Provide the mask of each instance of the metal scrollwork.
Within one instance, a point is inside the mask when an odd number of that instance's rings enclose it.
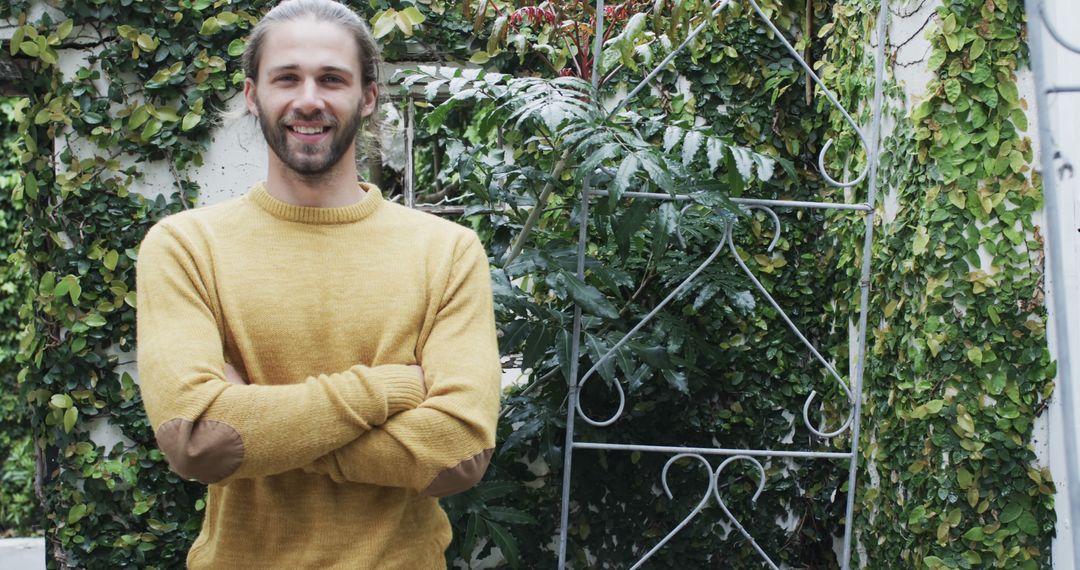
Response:
[[[674,289],[651,311],[644,317],[598,360],[582,377],[578,385],[580,390],[599,368],[606,362],[669,303],[673,300],[710,265],[724,248],[724,244],[720,243],[714,250],[708,258],[702,263],[682,282]],[[614,384],[618,393],[619,403],[617,412],[606,420],[595,420],[588,416],[581,407],[580,398],[576,403],[577,413],[582,419],[591,425],[598,427],[603,427],[613,424],[622,414],[625,407],[625,394],[620,382],[616,381]]]
[[[834,379],[851,406],[847,417],[841,426],[831,431],[818,430],[811,422],[809,416],[810,406],[818,394],[816,390],[810,393],[803,406],[803,421],[809,431],[819,437],[830,438],[843,433],[851,424],[854,418],[854,397],[850,389],[833,367],[801,332],[791,319],[738,254],[733,238],[733,222],[728,222],[725,228],[725,240],[736,262],[748,277],[760,293],[777,312],[789,328]],[[767,251],[771,252],[779,241],[781,229],[779,217],[772,209],[764,206],[752,205],[746,206],[747,210],[760,210],[767,214],[774,222],[774,234]]]
[[[781,32],[772,22],[760,7],[755,0],[746,0],[765,24],[815,83],[819,86],[827,99],[841,114],[847,123],[857,136],[866,155],[871,156],[869,150],[871,146],[866,137],[855,121],[810,66],[806,62]],[[869,171],[869,162],[854,180],[847,181],[840,181],[833,178],[825,169],[824,156],[833,143],[833,139],[829,138],[819,153],[818,164],[820,173],[827,183],[835,187],[846,188],[857,185],[865,179]]]
[[[671,531],[632,566],[630,570],[636,570],[665,545],[672,538],[686,526],[705,508],[711,495],[715,494],[716,479],[709,462],[702,455],[692,454],[678,454],[669,459],[662,470],[662,485],[665,493],[669,499],[673,498],[667,479],[668,472],[671,465],[683,458],[693,458],[703,465],[708,475],[708,487],[696,507]]]
[[[759,475],[757,487],[751,499],[752,503],[756,501],[764,489],[766,478],[765,470],[757,459],[748,455],[735,455],[727,458],[713,471],[710,462],[699,454],[683,453],[671,457],[664,466],[661,477],[663,489],[669,499],[674,498],[668,483],[668,471],[672,465],[682,459],[691,458],[704,466],[709,475],[707,488],[702,498],[691,512],[632,566],[629,570],[637,570],[705,509],[711,495],[715,499],[728,520],[743,537],[748,540],[755,550],[773,570],[780,570],[776,565],[728,508],[719,492],[719,478],[724,469],[731,463],[737,461],[747,461],[753,464]]]
[[[763,466],[753,457],[745,455],[735,455],[724,460],[717,468],[714,477],[713,492],[719,505],[729,520],[736,528],[751,544],[756,551],[773,570],[780,570],[777,566],[733,515],[724,502],[719,492],[719,486],[716,482],[724,468],[729,464],[738,460],[749,461],[755,466],[759,474],[758,486],[750,501],[756,502],[764,488],[766,476]]]

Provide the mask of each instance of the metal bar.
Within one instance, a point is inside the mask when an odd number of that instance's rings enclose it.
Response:
[[[1050,110],[1044,86],[1046,75],[1043,31],[1055,33],[1046,23],[1042,0],[1026,0],[1025,7],[1029,16],[1029,38],[1030,60],[1035,82],[1037,111],[1043,170],[1045,224],[1048,228],[1045,247],[1048,251],[1050,283],[1054,316],[1053,323],[1058,349],[1058,390],[1062,401],[1067,483],[1071,522],[1068,526],[1074,547],[1080,544],[1080,454],[1077,441],[1076,397],[1074,387],[1070,352],[1073,345],[1069,335],[1068,306],[1064,292],[1066,281],[1064,246],[1069,242],[1068,236],[1070,232],[1065,216],[1069,209],[1057,191],[1053,155],[1053,138],[1049,114]],[[1074,566],[1080,569],[1080,549],[1074,548]]]
[[[726,456],[735,455],[745,455],[759,457],[778,457],[824,459],[851,459],[853,454],[846,452],[829,452],[770,450],[715,448],[626,444],[613,444],[594,442],[573,442],[573,448],[580,449],[650,452],[661,453],[716,455]]]
[[[578,381],[582,319],[581,305],[575,304],[570,356],[571,360],[568,392],[567,421],[564,449],[563,483],[560,522],[558,569],[565,569],[568,541],[568,523],[572,461],[574,446],[574,423],[576,415],[579,385]],[[579,211],[579,229],[577,255],[577,278],[584,280],[587,237],[590,183],[587,176],[582,185],[582,198]],[[595,90],[599,85],[599,59],[601,54],[604,20],[604,0],[596,0],[595,17],[596,21],[595,42],[593,51],[592,84]]]
[[[729,198],[732,202],[742,205],[751,205],[771,207],[788,207],[818,209],[848,210],[859,211],[868,211],[872,208],[867,204],[856,204],[804,201],[763,199]],[[684,202],[694,200],[693,196],[684,194],[671,195],[664,193],[642,192],[628,191],[621,193],[624,197],[659,200],[667,200]],[[595,190],[592,195],[599,196],[609,196],[609,190]]]
[[[861,420],[862,393],[867,353],[866,344],[873,249],[874,207],[877,195],[877,176],[879,164],[879,144],[882,111],[886,37],[887,33],[888,0],[880,0],[877,24],[877,48],[875,56],[875,81],[870,140],[868,151],[869,173],[867,201],[871,208],[865,219],[860,302],[860,313],[858,329],[856,368],[852,390],[855,395],[855,408],[851,431],[851,460],[849,464],[848,493],[846,500],[843,547],[841,565],[842,570],[849,570],[852,546],[854,505],[856,490]]]
[[[682,43],[673,50],[632,90],[610,111],[607,117],[609,119],[622,110],[624,106],[656,77],[685,48],[699,34],[707,27],[711,24],[711,19],[706,19],[693,29],[688,35]],[[730,4],[732,0],[723,0],[713,9],[712,14],[713,19],[725,8]],[[602,18],[602,13],[598,11],[598,18]]]
[[[1044,92],[1047,94],[1064,93],[1071,93],[1080,92],[1080,86],[1052,86],[1046,88]]]
[[[1073,43],[1065,38],[1051,23],[1051,21],[1046,17],[1045,10],[1046,0],[1039,0],[1037,9],[1039,18],[1041,19],[1043,27],[1050,36],[1060,45],[1067,50],[1080,54],[1080,44]],[[1029,17],[1029,21],[1033,19],[1030,15],[1034,13],[1030,9],[1030,3],[1028,3],[1027,10]]]

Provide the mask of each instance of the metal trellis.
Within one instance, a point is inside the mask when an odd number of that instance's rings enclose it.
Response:
[[[866,337],[875,205],[877,189],[878,150],[883,92],[884,53],[888,0],[881,0],[876,24],[875,81],[871,122],[868,136],[760,7],[756,0],[721,0],[712,8],[714,16],[736,1],[745,3],[785,47],[856,134],[865,152],[867,166],[852,180],[836,180],[825,169],[825,153],[833,146],[831,138],[821,149],[818,162],[820,173],[826,183],[835,187],[847,188],[868,180],[866,201],[850,203],[752,199],[734,199],[743,209],[763,211],[774,223],[774,238],[769,250],[776,245],[782,230],[781,220],[773,208],[838,210],[863,217],[865,223],[860,286],[860,303],[854,374],[847,382],[797,327],[781,306],[736,253],[732,233],[736,220],[726,222],[723,238],[708,258],[581,376],[578,366],[581,350],[582,314],[579,306],[575,311],[571,344],[571,357],[558,554],[560,570],[566,567],[573,455],[578,450],[602,450],[657,453],[671,455],[661,474],[662,489],[671,497],[667,474],[671,464],[683,459],[691,459],[702,465],[710,475],[706,492],[692,512],[658,542],[631,567],[637,569],[692,521],[714,498],[732,527],[745,538],[769,567],[776,569],[776,564],[728,509],[720,495],[718,481],[722,471],[734,461],[749,462],[759,475],[755,500],[766,484],[766,471],[757,458],[811,458],[849,462],[845,525],[841,557],[842,568],[849,569],[852,537],[852,519],[856,486],[862,385],[866,350]],[[817,427],[809,420],[810,408],[819,394],[813,390],[804,402],[802,413],[804,425],[812,434],[827,439],[850,431],[851,447],[849,453],[791,449],[735,449],[604,443],[577,440],[575,436],[575,420],[579,417],[591,426],[606,427],[618,420],[625,408],[626,394],[618,382],[613,382],[618,398],[617,410],[610,418],[598,420],[591,417],[580,408],[579,393],[594,373],[712,263],[726,248],[737,264],[754,285],[757,291],[781,317],[791,331],[824,369],[846,399],[850,410],[845,422],[831,430]],[[585,183],[579,213],[579,238],[577,254],[577,277],[584,278],[590,196],[607,195],[604,191],[593,190]],[[655,67],[609,114],[615,114],[652,81],[710,22],[706,20],[691,30],[687,38]],[[594,53],[601,54],[604,20],[604,0],[597,0],[595,11],[597,16]],[[690,201],[690,196],[626,191],[622,196],[643,199]],[[712,455],[726,457],[715,469],[709,459]],[[598,70],[594,69],[593,86],[599,84]]]

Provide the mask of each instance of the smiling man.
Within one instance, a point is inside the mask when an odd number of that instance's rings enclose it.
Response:
[[[356,139],[376,107],[378,50],[365,24],[350,9],[330,0],[288,0],[273,8],[252,32],[244,58],[246,105],[257,119],[268,144],[268,176],[239,199],[167,217],[150,230],[141,246],[138,267],[138,329],[140,382],[146,409],[159,445],[174,472],[210,485],[203,527],[187,558],[188,568],[442,569],[451,529],[436,498],[473,487],[485,471],[494,443],[500,376],[487,258],[475,234],[458,225],[384,201],[378,188],[358,181],[355,155]]]

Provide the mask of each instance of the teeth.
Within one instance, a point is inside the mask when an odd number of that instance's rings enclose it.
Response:
[[[295,132],[302,134],[318,134],[324,131],[326,129],[323,127],[311,127],[296,126],[292,127]]]

